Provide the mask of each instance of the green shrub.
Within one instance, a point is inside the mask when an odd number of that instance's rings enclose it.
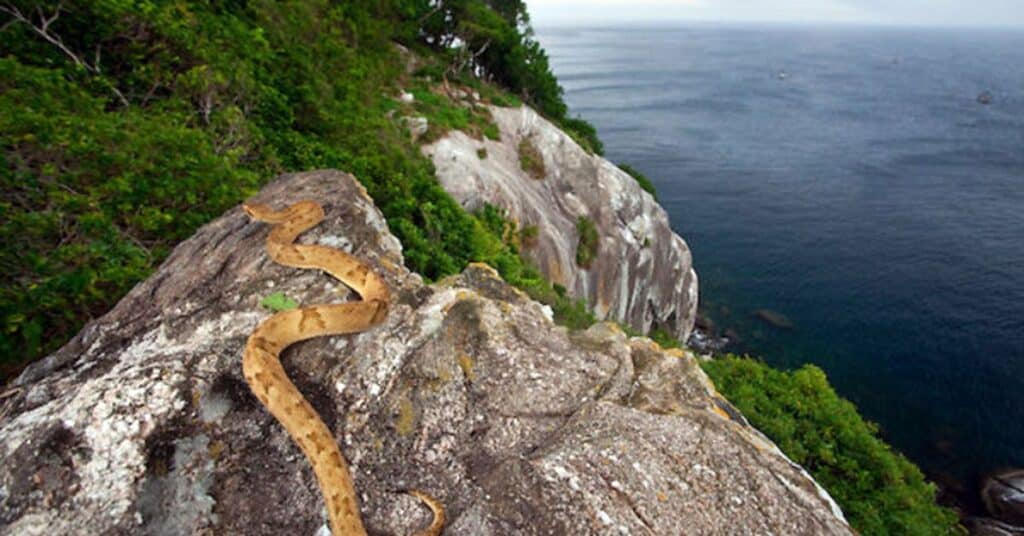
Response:
[[[432,165],[409,140],[400,121],[402,104],[391,97],[409,82],[394,42],[443,59],[426,63],[441,66],[451,57],[446,51],[429,51],[417,42],[425,35],[427,3],[414,0],[339,3],[326,1],[181,3],[168,0],[127,0],[123,2],[65,2],[50,29],[72,54],[98,68],[80,68],[69,56],[20,22],[0,25],[0,167],[3,192],[0,201],[0,266],[5,270],[0,290],[0,380],[63,343],[89,319],[99,316],[160,263],[176,243],[251,194],[278,173],[332,167],[354,173],[375,200],[403,245],[407,267],[431,279],[458,272],[472,259],[493,263],[510,281],[541,294],[545,284],[500,237],[490,234],[437,184]],[[427,114],[438,128],[465,128],[495,140],[499,134],[483,107],[462,108],[437,98],[421,83],[412,110]],[[491,84],[476,82],[493,102],[516,103]],[[57,2],[39,2],[39,10],[49,16],[59,7]],[[535,94],[523,72],[515,75],[526,93]],[[497,75],[502,67],[496,63],[489,72]]]
[[[541,154],[529,137],[524,137],[520,142],[518,146],[518,152],[520,167],[524,171],[531,177],[538,180],[543,179],[546,175],[546,171],[543,158]]]
[[[636,169],[628,164],[621,163],[616,165],[635,179],[640,187],[652,195],[657,202],[658,197],[654,185],[646,176]]]
[[[572,118],[564,117],[554,120],[557,124],[588,152],[599,155],[603,155],[603,145],[597,135],[596,129],[588,122],[580,118]]]
[[[487,108],[469,104],[464,101],[460,103],[441,93],[441,88],[431,88],[427,83],[422,83],[411,89],[414,99],[412,107],[418,114],[427,117],[429,126],[427,134],[422,137],[420,141],[424,143],[429,143],[435,141],[451,130],[460,130],[473,137],[479,139],[485,136],[490,139],[497,139],[501,136],[497,127],[494,123]]]
[[[576,259],[577,265],[583,268],[590,268],[593,261],[597,256],[598,252],[600,239],[594,222],[585,216],[579,216],[577,222],[578,242],[576,252]]]
[[[521,228],[519,239],[520,243],[523,248],[530,248],[536,246],[539,236],[539,228],[535,225],[529,225]]]
[[[780,371],[755,360],[730,356],[701,364],[720,391],[743,412],[752,424],[768,436],[795,462],[805,467],[839,504],[854,528],[866,535],[900,534],[961,534],[956,513],[935,503],[936,487],[926,481],[918,468],[903,456],[893,450],[879,438],[877,426],[864,420],[851,402],[839,397],[829,384],[823,371],[811,364],[791,372]]]

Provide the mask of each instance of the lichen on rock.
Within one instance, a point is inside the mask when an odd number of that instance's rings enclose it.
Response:
[[[408,534],[428,524],[431,513],[399,490],[418,487],[439,498],[448,508],[447,534],[544,534],[675,533],[682,527],[693,533],[851,534],[829,497],[746,422],[727,410],[689,352],[663,349],[645,338],[630,338],[613,324],[601,323],[575,334],[552,323],[543,307],[506,283],[487,265],[470,265],[463,273],[431,285],[402,267],[401,249],[355,178],[332,170],[282,176],[254,198],[279,207],[301,199],[317,199],[325,205],[327,220],[299,239],[312,244],[333,236],[385,276],[396,299],[383,323],[357,335],[317,338],[292,346],[282,356],[288,374],[333,431],[351,465],[366,525],[374,533]],[[7,412],[0,425],[0,534],[315,534],[324,527],[323,503],[310,468],[287,434],[253,397],[241,376],[241,351],[249,332],[270,313],[258,306],[269,286],[305,304],[345,300],[320,272],[287,268],[270,261],[263,250],[267,230],[233,209],[180,245],[159,270],[59,351],[29,368],[15,383],[21,392],[2,401]]]

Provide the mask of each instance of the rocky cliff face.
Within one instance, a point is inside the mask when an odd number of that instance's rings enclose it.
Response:
[[[266,187],[256,200],[280,207],[305,198],[324,203],[328,219],[299,240],[342,248],[366,260],[384,275],[394,290],[395,303],[384,323],[358,335],[315,338],[287,349],[283,358],[288,373],[333,430],[352,466],[368,528],[376,534],[409,534],[429,522],[429,512],[400,489],[424,488],[448,505],[447,534],[850,534],[829,496],[720,399],[689,353],[663,350],[645,338],[629,338],[609,323],[576,334],[551,324],[542,307],[506,284],[487,266],[471,266],[462,274],[429,286],[402,267],[401,247],[364,191],[350,175],[325,171],[285,176]],[[280,267],[268,259],[263,246],[269,229],[234,209],[180,245],[157,272],[60,350],[26,371],[0,402],[0,534],[315,534],[324,531],[325,512],[311,471],[297,447],[249,391],[241,375],[241,352],[249,332],[270,313],[258,305],[267,294],[280,291],[304,304],[342,301],[349,292],[321,272]]]
[[[522,249],[550,281],[565,286],[573,296],[584,298],[599,318],[619,320],[645,333],[654,326],[664,328],[681,341],[687,340],[696,318],[697,280],[688,246],[671,228],[665,211],[630,176],[605,159],[587,153],[565,133],[526,106],[515,108],[489,107],[501,135],[500,141],[478,140],[456,130],[422,149],[433,160],[442,186],[466,208],[474,211],[487,203],[506,209],[510,218],[524,227],[535,227],[538,234],[533,244]],[[581,216],[595,223],[599,238],[597,255],[587,268],[579,266],[576,259],[579,236],[577,225]],[[544,166],[520,161],[533,147]]]

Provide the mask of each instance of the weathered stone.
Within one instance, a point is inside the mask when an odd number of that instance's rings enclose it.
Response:
[[[402,118],[402,122],[410,132],[410,135],[414,140],[425,134],[429,129],[429,122],[426,117],[414,116],[406,116]]]
[[[461,274],[429,286],[402,267],[401,247],[363,189],[349,175],[325,171],[283,176],[255,198],[279,207],[306,198],[325,204],[327,220],[299,239],[351,251],[387,277],[396,300],[384,323],[361,334],[311,339],[284,351],[284,367],[336,435],[351,464],[366,523],[373,534],[409,534],[429,523],[430,513],[401,489],[422,488],[443,501],[450,513],[446,534],[851,534],[836,506],[820,488],[719,397],[689,352],[665,351],[646,338],[629,338],[614,325],[602,323],[577,334],[551,324],[542,307],[502,281],[491,268],[475,264]],[[241,352],[249,332],[270,313],[258,305],[267,294],[278,291],[304,304],[342,301],[350,294],[320,271],[288,268],[272,262],[263,249],[269,226],[253,222],[235,208],[179,245],[158,271],[56,353],[26,370],[0,411],[0,534],[313,534],[326,529],[322,501],[308,463],[284,431],[250,393],[241,375]]]
[[[478,140],[455,130],[421,150],[433,159],[441,185],[467,209],[477,210],[487,203],[501,207],[523,228],[534,226],[539,231],[533,244],[523,251],[548,279],[565,287],[571,295],[585,299],[599,318],[619,320],[644,333],[653,327],[663,327],[683,342],[688,338],[696,316],[697,282],[688,245],[672,231],[666,212],[630,176],[605,159],[588,153],[566,134],[525,105],[515,109],[490,106],[491,114],[500,131],[500,140]],[[596,224],[600,239],[597,257],[586,270],[576,264],[577,222],[582,215]],[[547,173],[538,181],[520,166],[519,145],[526,138],[539,150]],[[480,148],[486,149],[487,159],[477,157]]]
[[[994,519],[979,517],[969,517],[962,522],[972,536],[1024,536],[1024,527],[1018,527],[1004,523]]]
[[[981,495],[987,510],[994,517],[1002,521],[1024,528],[1024,469],[1015,469],[1001,472],[990,477],[986,480],[982,488]]]

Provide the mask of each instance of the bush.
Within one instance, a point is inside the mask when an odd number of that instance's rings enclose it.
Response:
[[[636,169],[628,164],[621,163],[616,165],[623,171],[633,177],[641,188],[651,194],[656,202],[658,198],[654,185],[646,176]]]
[[[853,527],[864,534],[961,534],[956,513],[935,503],[935,486],[926,481],[919,469],[902,455],[894,451],[878,437],[877,426],[864,420],[851,402],[839,397],[829,384],[823,371],[810,364],[792,372],[782,372],[755,360],[730,356],[701,364],[720,391],[743,412],[752,424],[768,436],[795,462],[806,468],[840,505]]]
[[[599,245],[599,235],[596,227],[593,221],[584,216],[580,216],[577,221],[577,225],[578,241],[576,253],[576,259],[577,265],[583,268],[590,268],[593,261],[597,256]]]
[[[21,22],[0,25],[0,117],[0,234],[4,274],[0,290],[0,379],[64,343],[90,318],[98,317],[163,260],[173,246],[203,224],[255,192],[266,180],[284,172],[333,167],[353,173],[367,188],[403,246],[407,266],[430,280],[460,271],[471,260],[486,260],[525,288],[544,287],[503,240],[490,234],[437,184],[432,164],[407,137],[392,96],[408,81],[395,41],[428,54],[417,42],[425,34],[423,16],[431,7],[421,0],[334,3],[329,1],[180,3],[167,0],[128,0],[121,2],[38,2],[39,13],[61,13],[48,29],[79,59],[96,68],[85,68]],[[440,127],[477,129],[481,135],[496,138],[498,129],[483,114],[436,100],[421,86],[417,101]],[[500,92],[490,84],[477,83],[500,100]]]
[[[541,180],[545,178],[546,172],[543,157],[530,138],[525,137],[519,142],[518,149],[519,161],[521,169],[534,179]]]

